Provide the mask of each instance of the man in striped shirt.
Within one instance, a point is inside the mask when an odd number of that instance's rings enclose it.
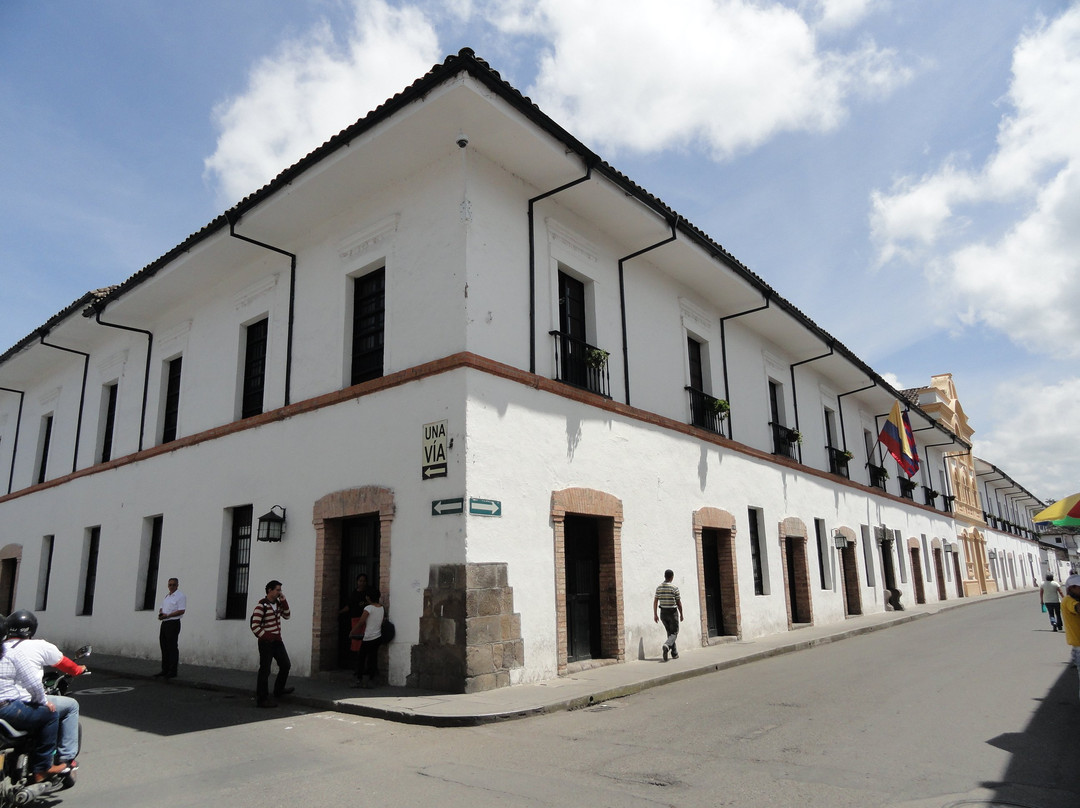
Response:
[[[662,622],[667,636],[662,648],[663,662],[668,661],[669,651],[672,658],[677,659],[679,655],[676,646],[679,624],[683,619],[683,610],[679,590],[672,582],[674,575],[673,571],[668,568],[665,572],[665,581],[656,588],[653,605],[654,617],[654,622]]]
[[[254,609],[250,621],[250,628],[258,641],[260,664],[257,679],[256,701],[258,707],[270,708],[279,706],[269,695],[269,678],[272,662],[277,661],[278,673],[275,681],[274,696],[279,697],[292,693],[294,688],[286,687],[291,663],[281,636],[281,620],[291,616],[287,601],[283,595],[281,581],[272,580],[265,585],[266,597],[260,600]]]

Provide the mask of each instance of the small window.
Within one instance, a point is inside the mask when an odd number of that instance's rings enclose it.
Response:
[[[832,557],[829,547],[829,541],[824,519],[814,519],[818,550],[818,561],[820,581],[820,587],[823,591],[832,589],[830,562]]]
[[[353,304],[351,385],[381,377],[384,371],[385,303],[385,266],[353,280]]]
[[[241,418],[251,417],[263,413],[266,367],[266,360],[268,329],[268,319],[265,318],[250,325],[246,328],[245,350],[243,370],[243,386],[241,410]]]
[[[118,383],[114,382],[103,386],[102,393],[102,407],[101,430],[99,461],[103,463],[109,461],[112,457],[113,442],[118,392]]]
[[[86,538],[85,571],[83,581],[82,608],[79,614],[86,616],[93,614],[96,585],[96,573],[98,562],[100,535],[100,525],[88,530]]]
[[[232,517],[227,584],[225,619],[245,619],[247,615],[247,598],[249,590],[249,572],[253,508],[249,505],[232,509]]]
[[[754,584],[754,595],[763,595],[768,594],[768,584],[766,572],[766,557],[761,528],[761,510],[752,507],[748,509],[749,534]]]
[[[41,561],[39,567],[37,595],[35,602],[35,610],[40,612],[47,610],[49,588],[53,555],[54,535],[47,535],[43,537],[41,551]]]
[[[166,443],[174,441],[177,435],[182,367],[182,357],[177,357],[166,362],[166,382],[164,399],[163,420],[161,443]]]
[[[148,524],[144,537],[143,555],[144,561],[144,576],[141,597],[141,610],[152,611],[156,604],[156,587],[159,568],[163,523],[163,517],[159,515],[147,520]]]
[[[49,414],[42,418],[39,436],[37,471],[36,482],[40,484],[45,482],[46,478],[51,439],[51,435],[53,427],[53,415]]]

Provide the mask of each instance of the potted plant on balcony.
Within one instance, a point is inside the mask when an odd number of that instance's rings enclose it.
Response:
[[[597,348],[589,348],[585,353],[584,360],[586,365],[593,369],[600,370],[606,366],[610,353],[604,350]]]
[[[854,457],[853,451],[848,450],[841,450],[838,456],[845,464],[850,462]]]
[[[722,420],[728,415],[731,406],[727,400],[714,398],[709,401],[707,407],[709,412]]]
[[[802,433],[798,430],[792,429],[789,433],[790,442],[801,445],[803,441],[803,437]]]

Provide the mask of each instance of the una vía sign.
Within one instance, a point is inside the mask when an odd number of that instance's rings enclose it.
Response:
[[[423,455],[422,470],[422,479],[426,480],[448,476],[447,455],[447,420],[436,422],[424,424],[422,446]]]

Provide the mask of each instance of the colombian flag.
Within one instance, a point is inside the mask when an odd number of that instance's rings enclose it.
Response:
[[[906,412],[901,413],[900,402],[896,401],[879,436],[879,441],[886,447],[901,469],[906,473],[909,478],[917,472],[920,464],[911,428]]]

